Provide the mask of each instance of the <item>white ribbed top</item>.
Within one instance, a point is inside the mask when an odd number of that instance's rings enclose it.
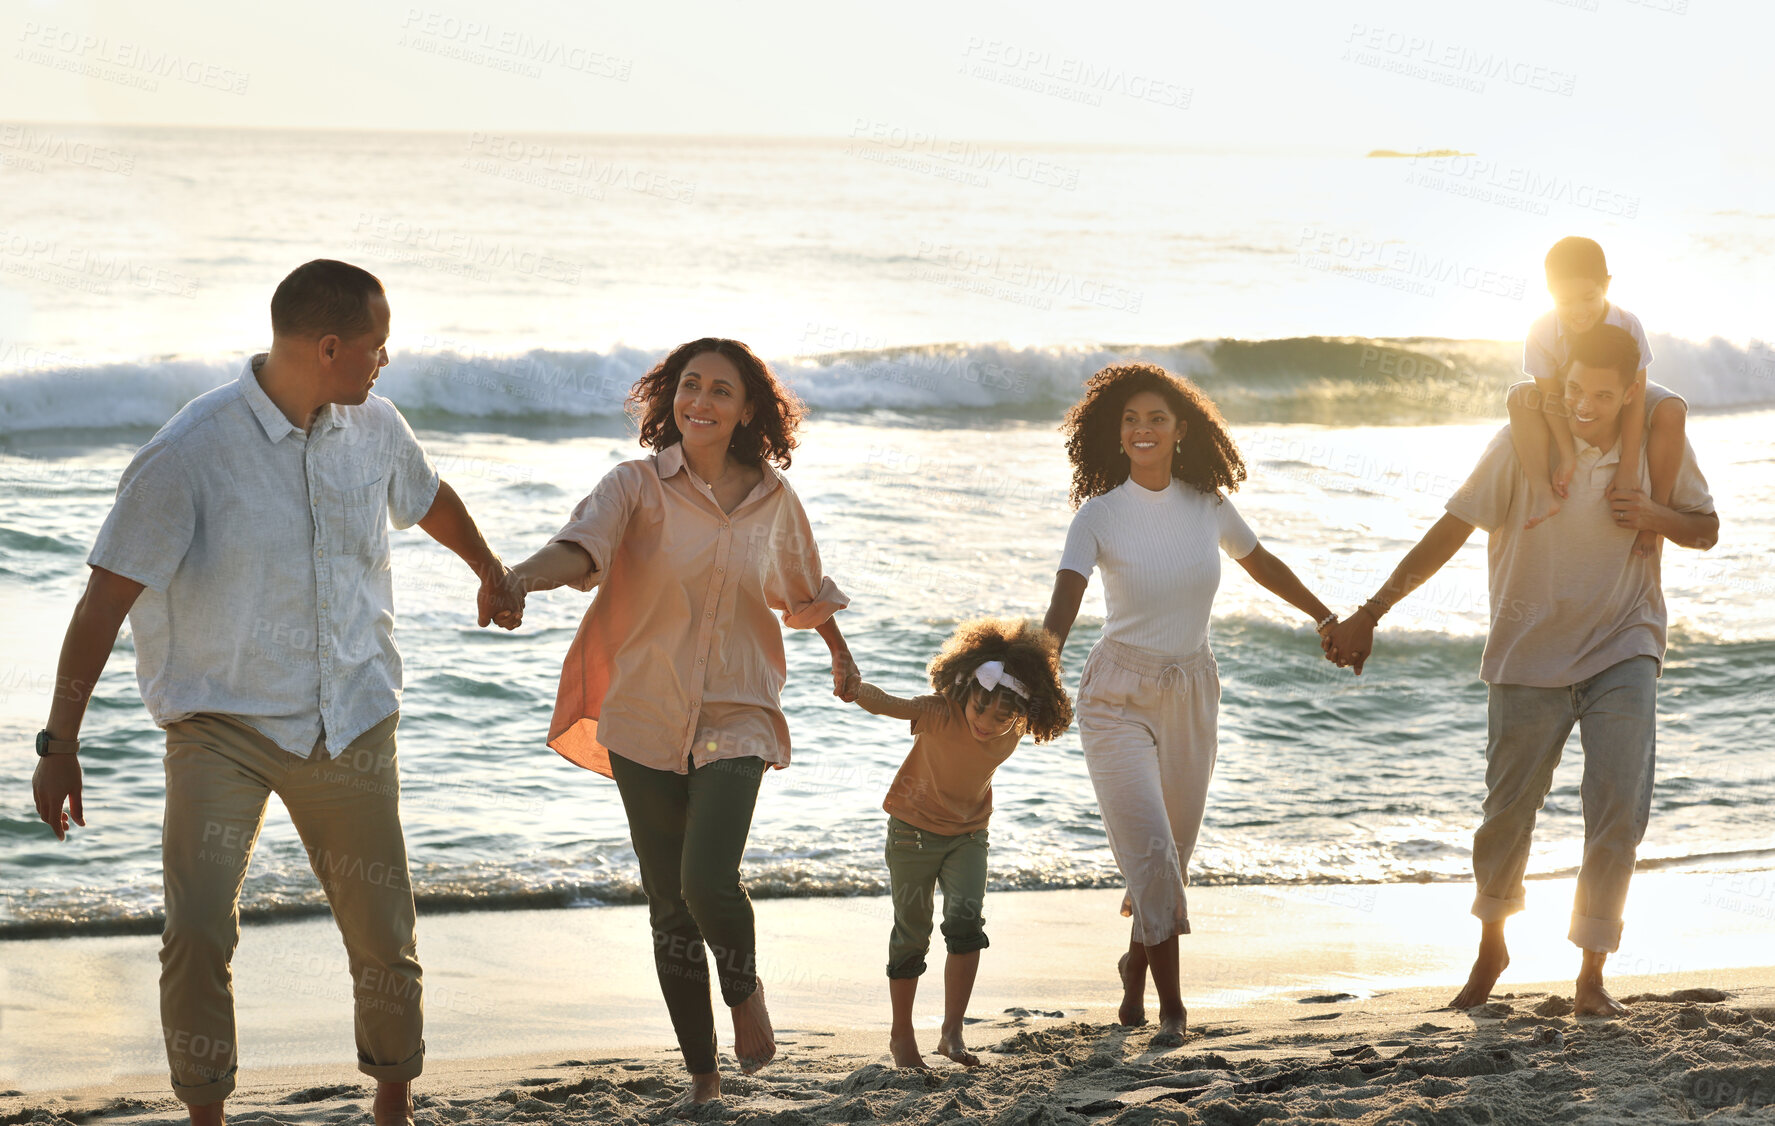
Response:
[[[1085,502],[1072,520],[1059,568],[1090,577],[1094,568],[1102,568],[1106,600],[1106,618],[1102,636],[1161,656],[1195,653],[1207,640],[1209,620],[1220,577],[1220,549],[1236,561],[1257,548],[1258,540],[1229,500],[1201,492],[1174,478],[1163,492],[1150,491],[1130,478],[1119,487]]]

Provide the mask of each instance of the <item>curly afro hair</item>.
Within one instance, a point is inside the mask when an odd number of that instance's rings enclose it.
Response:
[[[1124,483],[1130,474],[1130,461],[1120,449],[1121,418],[1126,402],[1136,394],[1149,391],[1163,396],[1185,428],[1181,451],[1173,453],[1171,475],[1202,492],[1218,496],[1221,489],[1234,491],[1247,476],[1247,468],[1216,405],[1192,382],[1149,362],[1135,362],[1106,366],[1086,382],[1082,399],[1070,408],[1060,428],[1067,435],[1066,450],[1073,467],[1070,498],[1073,508]]]
[[[959,703],[965,702],[976,668],[989,661],[1002,661],[1006,672],[1015,677],[1029,690],[1028,717],[1023,721],[1037,743],[1049,742],[1066,732],[1072,723],[1072,703],[1062,683],[1057,640],[1053,634],[1028,620],[984,617],[962,622],[928,666],[934,691]]]
[[[686,365],[697,356],[712,352],[727,358],[741,374],[748,402],[755,407],[751,423],[734,427],[729,453],[744,465],[758,466],[768,462],[781,470],[789,467],[798,440],[796,432],[806,413],[801,401],[745,343],[731,339],[707,337],[679,345],[634,385],[626,399],[627,412],[639,423],[641,445],[658,452],[683,439],[672,410],[678,382]]]

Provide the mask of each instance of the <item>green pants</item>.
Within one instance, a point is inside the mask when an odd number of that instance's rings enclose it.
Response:
[[[688,1071],[702,1075],[717,1069],[715,1030],[709,990],[709,958],[713,959],[724,1002],[732,1008],[746,1000],[756,987],[754,917],[749,898],[740,882],[739,868],[766,762],[756,757],[719,760],[681,774],[644,767],[613,752],[610,765],[624,805],[648,903],[657,975]]]
[[[985,828],[966,834],[945,837],[889,816],[886,852],[895,918],[889,945],[888,978],[915,978],[924,974],[934,914],[934,890],[940,885],[944,896],[943,933],[949,954],[964,954],[989,947],[982,911],[987,872],[988,834]]]

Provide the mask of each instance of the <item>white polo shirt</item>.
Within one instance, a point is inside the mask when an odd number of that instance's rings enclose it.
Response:
[[[1554,378],[1570,359],[1570,334],[1560,321],[1556,311],[1549,311],[1531,325],[1525,344],[1522,371],[1533,379]],[[1611,302],[1603,318],[1603,323],[1623,328],[1635,339],[1640,351],[1639,366],[1641,370],[1648,368],[1653,360],[1653,355],[1641,323],[1636,316]]]
[[[438,474],[395,405],[373,393],[362,406],[324,406],[306,435],[280,412],[257,381],[264,353],[252,357],[238,380],[192,399],[137,453],[121,479],[116,500],[87,561],[145,586],[131,611],[141,696],[161,727],[201,712],[237,716],[286,750],[306,757],[323,735],[330,756],[400,707],[401,661],[395,643],[388,526],[407,527],[427,514],[440,484]]]

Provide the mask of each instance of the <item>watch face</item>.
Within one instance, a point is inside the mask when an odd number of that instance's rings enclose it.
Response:
[[[44,757],[47,752],[47,745],[49,741],[49,734],[46,728],[38,732],[36,739],[36,752],[39,757]]]

